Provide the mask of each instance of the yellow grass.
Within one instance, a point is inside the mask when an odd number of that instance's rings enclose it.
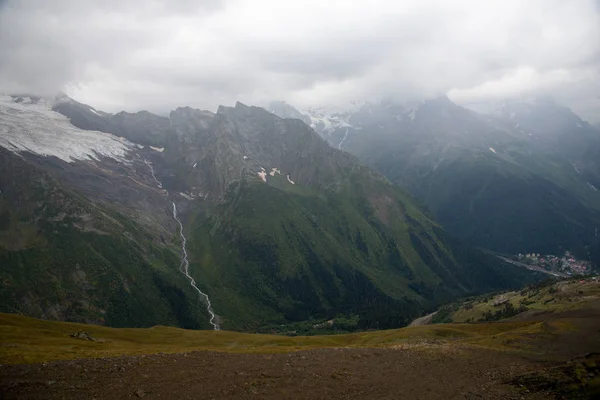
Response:
[[[42,362],[66,359],[162,353],[176,353],[203,350],[242,353],[271,353],[324,348],[349,347],[380,347],[403,348],[414,346],[427,348],[427,344],[445,344],[475,346],[533,354],[537,353],[536,341],[565,333],[571,330],[568,320],[537,321],[520,321],[468,324],[462,323],[416,326],[399,329],[338,335],[293,337],[220,331],[197,331],[161,326],[144,329],[118,328],[42,320],[11,314],[0,314],[0,363],[5,364]],[[556,284],[560,290],[550,293],[550,286],[535,293],[521,295],[518,291],[503,294],[517,307],[523,298],[533,302],[528,308],[554,312],[586,307],[600,298],[600,283],[561,282]],[[462,307],[452,315],[454,321],[478,320],[488,310],[496,310],[492,301],[475,303],[470,311]],[[96,338],[97,342],[73,338],[68,335],[78,331],[84,331]]]
[[[441,341],[490,346],[490,342],[502,344],[502,336],[510,334],[517,335],[521,332],[533,332],[537,330],[539,323],[519,322],[484,324],[453,324],[421,326],[390,330],[338,335],[293,337],[220,331],[197,331],[161,326],[144,329],[118,328],[42,320],[11,314],[0,314],[0,364],[47,362],[52,360],[160,353],[176,353],[203,350],[243,353],[265,353],[286,352],[319,348],[350,347],[373,347],[392,346],[422,341]],[[96,342],[73,338],[69,334],[78,331],[85,331],[100,341]]]

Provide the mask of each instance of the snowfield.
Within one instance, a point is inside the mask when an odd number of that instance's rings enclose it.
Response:
[[[266,177],[267,173],[266,173],[263,168],[261,171],[257,172],[258,175],[260,179],[264,181],[265,183],[267,182],[267,178]]]
[[[51,110],[51,103],[41,101],[37,104],[26,104],[13,102],[11,96],[0,96],[0,146],[16,153],[28,152],[44,156],[54,156],[66,162],[72,162],[78,160],[98,160],[100,156],[108,157],[121,162],[125,162],[127,153],[134,148],[134,144],[122,138],[103,132],[82,130],[73,126],[65,116]]]
[[[272,171],[268,174],[273,177],[275,176],[275,173],[281,174],[280,170],[277,168],[272,168]]]

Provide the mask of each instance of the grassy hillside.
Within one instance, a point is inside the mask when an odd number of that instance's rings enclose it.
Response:
[[[519,319],[551,313],[565,312],[585,308],[597,302],[600,297],[600,283],[589,278],[574,278],[569,280],[555,281],[547,281],[532,285],[518,291],[513,291],[496,294],[491,294],[475,297],[462,302],[453,303],[440,308],[434,317],[432,322],[454,322],[458,323],[471,322],[482,322],[499,320],[513,317]]]

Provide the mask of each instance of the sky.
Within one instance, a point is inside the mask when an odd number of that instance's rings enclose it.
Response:
[[[176,107],[185,105],[214,111],[219,104],[232,105],[237,101],[261,105],[271,100],[284,100],[301,108],[318,105],[339,105],[355,101],[393,98],[402,101],[413,101],[445,94],[458,103],[473,107],[516,98],[549,95],[592,122],[600,122],[600,0],[499,0],[409,1],[391,0],[126,0],[0,0],[0,92],[48,95],[63,91],[80,101],[107,112],[147,110],[163,114]]]

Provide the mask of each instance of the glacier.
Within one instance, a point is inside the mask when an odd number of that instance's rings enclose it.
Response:
[[[28,152],[44,156],[54,156],[68,163],[78,160],[90,161],[94,160],[98,161],[100,156],[110,158],[120,162],[127,162],[126,155],[133,149],[134,144],[124,139],[108,133],[83,130],[72,125],[68,118],[52,110],[52,103],[44,100],[34,103],[29,102],[21,103],[14,102],[11,96],[0,96],[0,146],[16,153]]]

